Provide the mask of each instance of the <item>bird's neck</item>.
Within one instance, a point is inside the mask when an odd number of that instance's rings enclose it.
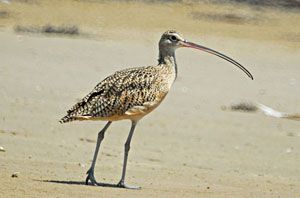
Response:
[[[173,68],[175,72],[175,80],[177,77],[177,65],[175,56],[175,52],[173,51],[166,51],[160,50],[158,62],[159,66],[161,64],[163,64],[167,66],[173,67]]]

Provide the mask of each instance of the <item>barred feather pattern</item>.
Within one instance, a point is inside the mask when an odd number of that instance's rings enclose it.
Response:
[[[69,122],[75,120],[109,120],[111,121],[125,119],[139,119],[154,109],[161,102],[168,92],[175,79],[175,73],[173,63],[173,59],[169,57],[164,64],[160,64],[156,66],[151,66],[131,68],[119,71],[109,76],[99,83],[89,94],[67,111],[67,115],[60,120],[61,123]]]

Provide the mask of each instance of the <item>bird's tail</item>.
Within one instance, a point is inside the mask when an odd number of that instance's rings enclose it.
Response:
[[[75,118],[69,115],[67,115],[65,116],[59,120],[60,123],[64,123],[74,121],[75,119]]]

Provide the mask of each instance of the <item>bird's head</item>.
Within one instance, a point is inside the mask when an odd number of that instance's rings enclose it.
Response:
[[[170,50],[174,50],[180,47],[182,47],[182,43],[186,41],[185,40],[180,34],[173,30],[168,30],[170,31],[165,32],[162,36],[159,42],[159,46],[160,48],[164,48]]]
[[[207,52],[208,53],[212,54],[221,58],[231,63],[239,68],[244,72],[253,80],[253,76],[252,75],[246,68],[236,61],[229,57],[221,53],[209,48],[190,42],[186,40],[177,32],[173,30],[169,30],[162,35],[160,40],[159,43],[159,49],[161,53],[168,54],[174,54],[174,53],[176,49],[181,47],[192,48]]]

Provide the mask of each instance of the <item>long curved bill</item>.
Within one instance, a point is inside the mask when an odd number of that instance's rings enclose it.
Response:
[[[180,43],[182,47],[185,47],[192,48],[204,51],[217,56],[233,64],[239,68],[249,76],[252,80],[254,79],[252,75],[246,68],[236,61],[229,57],[221,53],[209,48],[190,42],[186,41],[181,41]]]

